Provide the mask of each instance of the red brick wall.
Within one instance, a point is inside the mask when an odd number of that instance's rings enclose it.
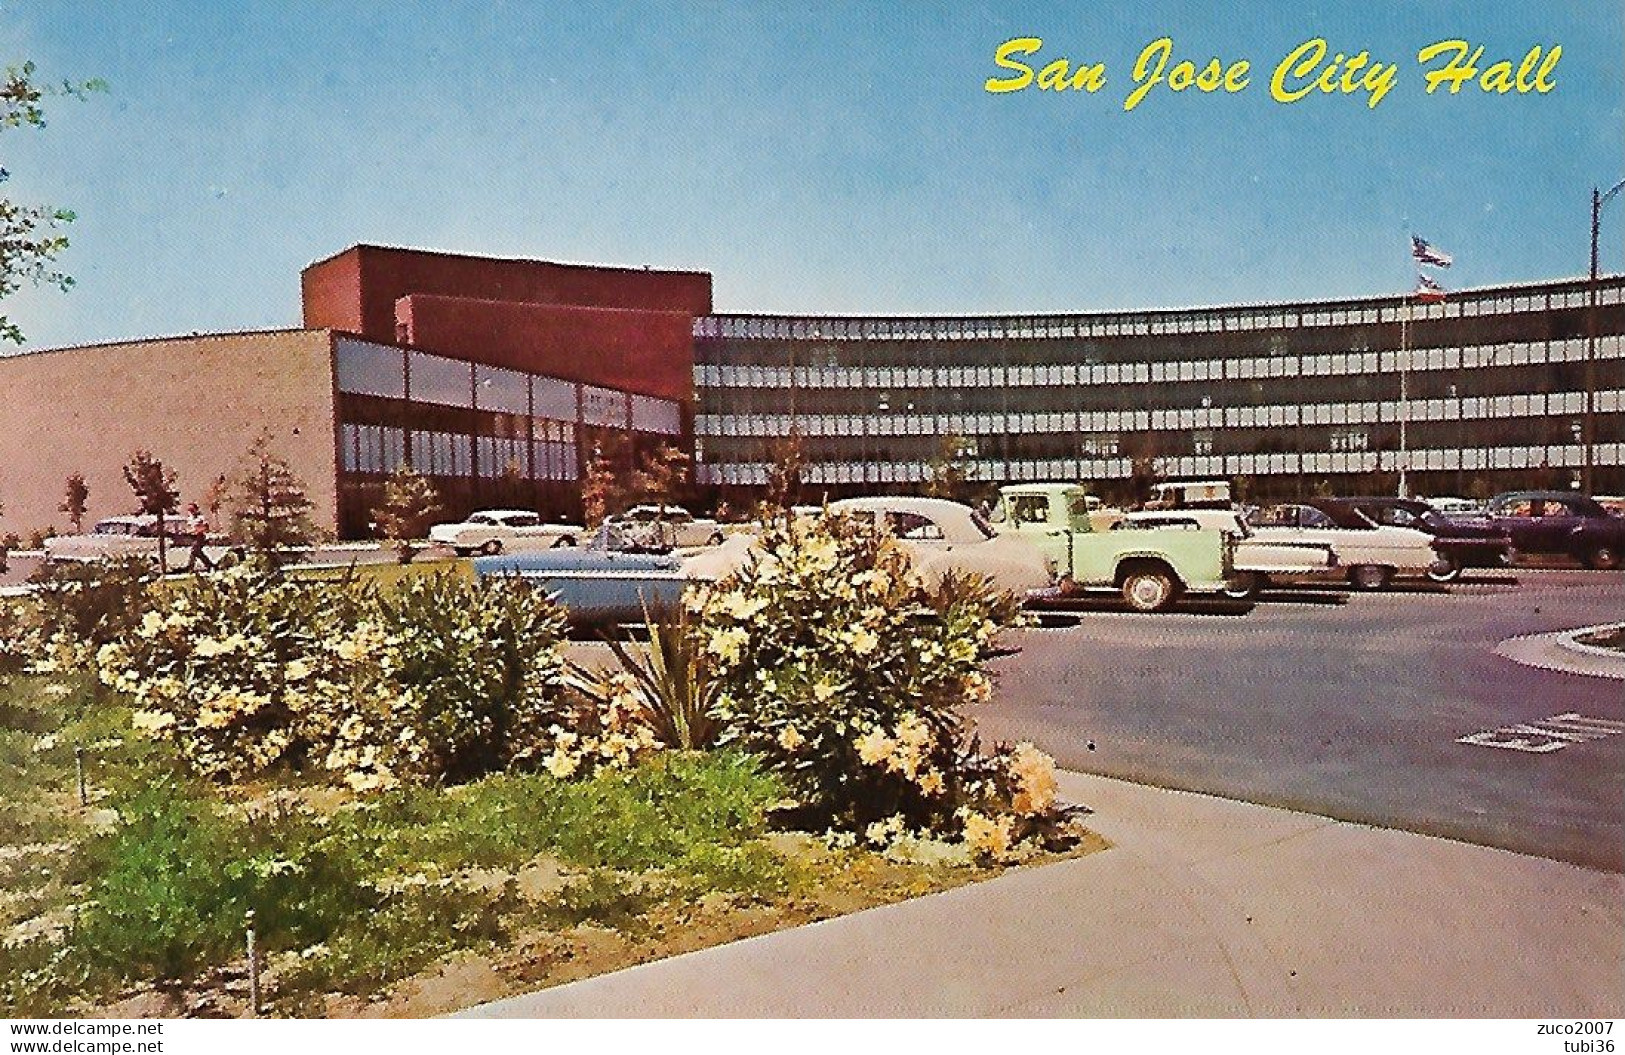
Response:
[[[355,248],[311,266],[301,272],[301,281],[304,325],[309,328],[330,328],[358,334],[364,332],[361,257]],[[385,341],[393,341],[393,333],[376,338]]]
[[[395,315],[411,347],[496,366],[504,366],[687,403],[692,402],[692,318],[688,313],[557,306],[419,295],[410,295],[398,302]]]
[[[370,246],[357,246],[306,269],[302,276],[305,326],[344,329],[383,342],[395,341],[395,304],[400,298],[415,294],[488,300],[678,312],[692,316],[709,314],[712,308],[711,276],[707,273],[630,269],[476,257]]]

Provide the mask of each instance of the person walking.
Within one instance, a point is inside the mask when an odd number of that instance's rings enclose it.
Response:
[[[215,566],[205,550],[209,529],[209,523],[196,503],[190,503],[187,508],[187,517],[184,525],[185,531],[191,543],[190,555],[183,571],[190,572],[195,571],[200,561],[204,571],[213,571]]]

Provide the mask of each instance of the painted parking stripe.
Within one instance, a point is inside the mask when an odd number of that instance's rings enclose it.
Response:
[[[1529,753],[1551,753],[1576,743],[1582,743],[1625,732],[1625,722],[1582,716],[1572,711],[1528,723],[1517,723],[1460,737],[1455,742],[1470,745],[1501,748]]]

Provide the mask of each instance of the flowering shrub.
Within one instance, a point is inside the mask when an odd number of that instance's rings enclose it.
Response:
[[[931,594],[912,586],[907,556],[890,538],[857,520],[828,515],[811,525],[773,525],[763,533],[759,558],[690,600],[698,635],[722,687],[716,708],[724,729],[720,739],[758,753],[789,783],[807,824],[832,826],[882,845],[906,834],[963,839],[973,852],[999,858],[1034,835],[1056,836],[1067,812],[1057,804],[1051,760],[1027,744],[982,756],[968,737],[958,708],[988,698],[991,687],[983,666],[995,634],[1017,612],[1012,602],[983,581],[951,576]]]
[[[469,581],[448,575],[412,580],[387,593],[350,582],[301,582],[245,567],[197,580],[168,594],[119,640],[101,646],[96,657],[101,680],[131,698],[137,731],[171,740],[193,771],[235,781],[280,764],[327,769],[362,791],[393,785],[404,777],[464,779],[519,763],[541,764],[562,743],[575,747],[577,716],[562,694],[561,612],[521,582]]]

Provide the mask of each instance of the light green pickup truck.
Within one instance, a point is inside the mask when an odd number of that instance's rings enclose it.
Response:
[[[1234,576],[1234,538],[1216,529],[1169,531],[1096,531],[1089,515],[1089,497],[1081,485],[1060,483],[1036,483],[1002,487],[990,519],[995,531],[1031,538],[1053,564],[1057,575],[1072,588],[1080,590],[1120,590],[1128,605],[1139,612],[1166,610],[1184,594],[1220,594]]]

